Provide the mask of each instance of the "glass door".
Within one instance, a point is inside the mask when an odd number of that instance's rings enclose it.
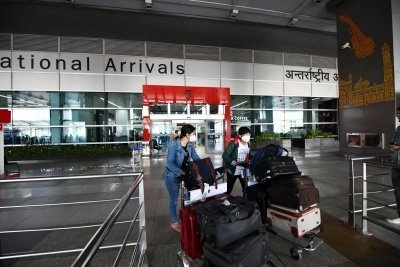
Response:
[[[151,132],[152,134],[150,142],[151,143],[151,147],[157,147],[155,148],[160,151],[157,152],[164,152],[169,145],[169,144],[171,137],[172,130],[171,125],[171,121],[152,121],[152,126]]]
[[[223,120],[207,120],[206,123],[206,132],[205,139],[206,153],[211,153],[209,154],[218,153],[223,153],[224,147],[224,124]]]

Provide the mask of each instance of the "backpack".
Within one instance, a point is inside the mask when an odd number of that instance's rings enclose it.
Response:
[[[275,158],[279,156],[282,156],[284,151],[288,154],[289,154],[288,150],[279,145],[273,144],[269,144],[259,149],[258,149],[254,156],[253,156],[251,161],[250,168],[251,173],[254,173],[255,167],[258,163],[265,159],[270,158]]]

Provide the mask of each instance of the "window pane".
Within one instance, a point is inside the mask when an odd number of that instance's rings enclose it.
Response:
[[[103,93],[89,93],[69,92],[62,92],[61,95],[61,101],[62,107],[74,107],[89,108],[104,107],[106,106],[105,99],[105,94]]]
[[[12,113],[13,125],[16,126],[49,126],[50,124],[50,109],[13,109]]]
[[[256,111],[252,111],[255,123],[272,123],[273,121],[273,117],[274,113],[273,110],[254,110]]]
[[[206,106],[207,105],[190,105],[190,114],[201,114],[199,115],[203,114],[205,115],[207,113]],[[210,113],[213,114],[218,114],[218,105],[216,105],[216,109],[216,113]],[[211,105],[210,107],[210,112],[211,110]],[[214,112],[215,110],[215,109],[213,110]]]
[[[168,104],[156,103],[154,104],[150,104],[150,113],[155,114],[167,114],[168,112]]]
[[[300,97],[284,97],[283,100],[284,108],[287,109],[303,109],[307,108],[307,102],[306,98]]]
[[[253,99],[254,104],[254,108],[259,109],[257,108],[266,109],[279,108],[283,109],[283,97],[271,96],[254,96]]]
[[[251,97],[249,96],[238,96],[232,95],[231,98],[231,107],[232,109],[237,108],[252,108],[251,101]]]
[[[187,104],[170,104],[171,114],[187,114],[188,112],[187,108]]]
[[[124,93],[108,93],[108,98],[107,107],[114,108],[134,108],[132,107],[138,108],[142,108],[142,94]]]
[[[48,92],[35,92],[27,91],[25,92],[13,92],[13,100],[12,98],[13,107],[24,107],[37,108],[50,107],[50,96]]]
[[[0,91],[0,108],[11,108],[12,100],[12,92],[8,91]]]

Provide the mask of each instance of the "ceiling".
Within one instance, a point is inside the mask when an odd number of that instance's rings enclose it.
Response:
[[[1,0],[0,5],[0,32],[9,33],[36,34],[62,36],[89,37],[122,40],[130,40],[234,48],[337,57],[336,22],[335,13],[327,10],[335,10],[335,6],[343,0],[111,0]]]
[[[327,32],[336,32],[336,19],[334,13],[327,11],[327,4],[332,0],[115,0],[111,1],[107,0],[48,0],[40,2],[47,2],[70,3],[71,5],[110,9],[115,9],[127,11],[144,12],[156,14],[191,17],[202,18],[212,20],[222,20],[235,21],[239,23],[251,23],[276,25],[315,30]]]

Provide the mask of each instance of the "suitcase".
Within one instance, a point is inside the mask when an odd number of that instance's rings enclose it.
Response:
[[[268,204],[267,190],[267,186],[265,183],[249,182],[247,187],[246,188],[246,197],[248,200],[257,202],[257,204],[261,214],[261,219],[263,224],[266,223],[266,215]]]
[[[222,248],[227,245],[257,230],[262,224],[261,215],[256,202],[251,201],[239,196],[228,198],[228,202],[225,200],[215,200],[198,206],[196,210],[197,213],[198,229],[201,241],[206,241],[216,248]]]
[[[303,210],[315,204],[318,204],[320,200],[319,191],[315,186],[311,178],[307,176],[295,176],[291,177],[282,177],[275,181],[271,181],[268,187],[268,199],[270,204],[273,204],[287,207],[289,208]]]
[[[259,182],[265,182],[272,178],[276,178],[282,176],[293,175],[297,175],[301,174],[293,158],[289,156],[276,156],[278,157],[264,159],[259,162],[254,168],[254,174]]]
[[[197,228],[197,223],[196,210],[197,206],[201,205],[205,202],[197,202],[193,204],[185,207],[184,206],[180,209],[179,214],[181,222],[181,229],[180,240],[182,249],[187,255],[193,259],[199,258],[203,253],[201,244],[200,239]],[[220,199],[229,197],[225,194],[220,194],[222,195],[215,196],[208,199],[205,201],[211,201],[215,199]]]
[[[197,228],[196,209],[193,205],[188,207],[183,207],[180,209],[181,231],[181,240],[180,238],[182,250],[186,253],[186,255],[194,259],[199,258],[203,253],[202,248],[199,237],[197,233]]]
[[[264,232],[256,231],[242,238],[222,249],[215,249],[210,243],[206,242],[203,243],[204,257],[204,266],[209,267],[260,267],[267,263],[268,257],[268,253],[267,238]]]
[[[296,237],[301,237],[310,231],[320,226],[321,222],[321,215],[319,207],[316,205],[305,210],[301,211],[280,206],[271,204],[267,211],[267,223],[273,227],[292,233]]]

